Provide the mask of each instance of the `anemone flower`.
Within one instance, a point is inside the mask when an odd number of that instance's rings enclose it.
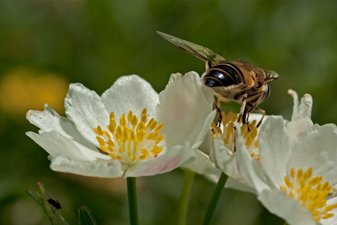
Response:
[[[231,112],[227,114],[222,115],[221,127],[218,127],[213,124],[212,129],[212,150],[210,156],[211,160],[215,163],[216,167],[218,168],[230,177],[227,182],[226,187],[237,189],[254,193],[256,192],[243,178],[241,173],[238,169],[237,164],[237,151],[241,150],[236,144],[234,125],[239,115]],[[283,121],[289,133],[291,139],[293,144],[297,135],[314,125],[310,118],[313,103],[312,98],[309,94],[305,94],[299,102],[297,93],[292,90],[287,91],[293,98],[294,103],[292,116],[290,121],[284,120]],[[264,174],[263,168],[259,166],[260,154],[259,148],[261,139],[259,132],[263,129],[265,121],[271,116],[267,115],[259,128],[254,125],[261,119],[261,115],[257,114],[251,114],[247,124],[236,124],[240,127],[241,135],[244,139],[245,145],[245,149],[252,159],[257,162],[256,166],[261,169],[261,174]]]
[[[237,166],[245,182],[256,190],[258,198],[265,207],[271,212],[286,220],[288,224],[297,225],[336,224],[337,218],[337,197],[330,197],[329,194],[333,185],[337,184],[337,153],[336,149],[337,143],[337,127],[333,124],[329,124],[321,126],[316,124],[297,134],[295,139],[290,133],[286,126],[282,117],[278,116],[267,117],[260,132],[259,139],[260,162],[253,160],[247,152],[244,139],[240,136],[237,139]],[[238,127],[238,133],[240,133],[240,127]]]
[[[191,72],[169,83],[163,91],[158,95],[148,82],[136,75],[126,76],[121,77],[107,90],[101,96],[78,83],[70,85],[68,93],[65,99],[65,112],[67,117],[61,117],[46,104],[44,111],[28,111],[27,118],[31,123],[40,128],[39,133],[29,132],[25,133],[50,154],[51,169],[55,171],[98,177],[133,177],[154,175],[170,171],[194,159],[196,150],[202,142],[215,115],[212,111],[213,95],[212,91],[202,86],[199,76],[195,72]]]

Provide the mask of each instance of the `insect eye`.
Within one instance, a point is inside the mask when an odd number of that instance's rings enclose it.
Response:
[[[268,97],[270,93],[270,88],[268,84],[265,84],[264,87],[264,92],[263,96],[261,100],[261,102],[268,98]]]

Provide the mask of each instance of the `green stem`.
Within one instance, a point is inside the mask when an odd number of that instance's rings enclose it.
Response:
[[[190,194],[190,191],[192,186],[192,182],[194,178],[195,173],[194,172],[187,169],[185,169],[184,178],[184,184],[182,192],[180,199],[180,208],[179,212],[178,225],[185,225],[186,223],[187,210],[188,206],[188,202]]]
[[[137,200],[136,187],[136,178],[132,177],[128,177],[127,180],[128,198],[129,207],[129,211],[130,225],[137,225],[139,224],[138,219]]]
[[[209,225],[211,221],[213,215],[217,204],[223,190],[228,177],[226,174],[222,173],[217,184],[214,192],[206,214],[205,217],[203,224],[204,225]]]

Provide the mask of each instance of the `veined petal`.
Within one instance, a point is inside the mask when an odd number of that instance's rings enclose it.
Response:
[[[270,190],[270,186],[266,184],[268,183],[266,177],[265,178],[265,173],[260,164],[254,159],[250,156],[245,146],[245,141],[243,137],[241,135],[241,131],[240,126],[236,125],[236,131],[238,132],[237,137],[237,142],[236,157],[238,170],[239,172],[242,176],[245,183],[254,188],[257,192],[258,193],[260,193],[265,190]]]
[[[216,166],[223,172],[229,176],[232,177],[237,180],[242,181],[243,181],[242,175],[241,174],[238,170],[236,158],[236,153],[233,153],[232,150],[228,149],[224,146],[223,141],[218,139],[214,139],[213,142],[212,155],[212,159]],[[245,150],[248,152],[246,149]]]
[[[59,133],[55,131],[51,131],[49,132],[42,132],[39,134],[32,132],[27,132],[26,135],[28,136],[44,149],[52,156],[54,157],[58,156],[62,156],[70,159],[76,161],[94,161],[100,159],[110,160],[110,157],[107,156],[100,153],[94,149],[90,149],[71,140]]]
[[[66,98],[65,99],[65,112],[67,116],[75,125],[78,130],[82,135],[84,137],[92,143],[97,145],[96,135],[93,128],[98,126],[105,127],[109,124],[109,115],[105,108],[103,103],[97,93],[88,89],[81,84],[77,83],[78,84],[70,84],[69,90]]]
[[[150,176],[167,172],[172,170],[186,163],[190,162],[195,159],[195,149],[191,148],[189,142],[186,142],[182,145],[177,145],[165,150],[165,153],[159,155],[151,160],[148,160],[143,163],[133,165],[128,167],[125,172],[124,177],[133,177],[146,176]]]
[[[211,181],[215,182],[215,184],[218,180],[221,174],[221,171],[217,168],[216,167],[214,163],[210,161],[209,156],[199,150],[197,150],[195,151],[196,155],[196,159],[190,163],[184,165],[183,167],[195,172],[199,174],[204,176]]]
[[[152,117],[156,117],[155,112],[155,108],[159,101],[158,94],[147,81],[136,75],[132,75],[128,76],[123,76],[117,79],[111,87],[103,93],[101,97],[107,111],[110,112],[114,112],[116,117],[119,118],[122,113],[127,113],[131,108],[135,115],[140,116],[143,109],[147,107],[148,116],[152,118]]]
[[[26,118],[34,125],[42,129],[38,132],[46,132],[55,131],[67,138],[72,140],[86,147],[91,149],[95,149],[95,145],[86,140],[79,132],[75,126],[73,122],[71,122],[68,118],[59,116],[56,111],[55,111],[46,104],[45,105],[44,111],[29,110],[26,115]]]
[[[290,122],[286,124],[287,129],[292,140],[292,147],[296,140],[297,135],[302,132],[313,126],[313,123],[310,118],[306,117],[302,118],[300,118]]]
[[[296,170],[301,169],[305,170],[312,166],[313,175],[324,175],[322,180],[329,181],[330,185],[334,185],[337,184],[337,178],[336,173],[337,169],[337,165],[336,161],[337,157],[337,153],[336,149],[337,143],[337,129],[336,125],[332,124],[327,124],[323,126],[314,125],[314,126],[299,134],[294,147],[293,152],[287,166],[288,170],[293,167]]]
[[[66,157],[71,158],[78,161],[87,161],[87,160],[82,153],[78,149],[75,145],[74,142],[62,136],[62,135],[55,131],[50,131],[52,132],[44,132],[40,134],[37,134],[33,132],[26,132],[26,135],[29,137],[44,149],[52,156],[57,156],[62,155]]]
[[[197,148],[202,142],[206,133],[209,132],[209,128],[216,113],[211,111],[213,102],[213,92],[201,86],[200,78],[194,71],[186,74],[182,77],[168,84],[165,89],[159,95],[160,103],[157,107],[158,122],[166,124],[165,125],[162,130],[162,134],[166,136],[166,143],[168,147],[174,146],[185,141],[189,141],[193,148]]]
[[[51,164],[50,166],[52,170],[60,172],[66,172],[86,176],[100,177],[107,178],[121,177],[122,173],[121,164],[116,160],[100,160],[93,162],[89,162],[75,161],[67,158],[63,156],[58,156],[51,159]]]
[[[286,220],[288,224],[295,225],[317,225],[313,218],[310,212],[307,208],[303,207],[294,199],[286,195],[286,193],[282,191],[274,189],[276,190],[265,190],[258,196],[258,200],[262,202],[262,203],[269,211]]]
[[[279,116],[271,116],[266,118],[264,123],[261,127],[258,144],[259,145],[260,159],[262,166],[273,184],[276,188],[284,184],[283,180],[286,175],[286,164],[288,160],[291,153],[291,144],[288,132],[285,127],[283,118]]]

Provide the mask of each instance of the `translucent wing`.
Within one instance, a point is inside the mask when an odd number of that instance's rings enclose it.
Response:
[[[187,52],[204,61],[211,61],[213,65],[218,64],[225,61],[225,58],[215,53],[209,49],[207,48],[193,43],[182,39],[180,39],[171,35],[167,34],[157,31],[158,34],[162,37],[176,46],[181,49]]]

